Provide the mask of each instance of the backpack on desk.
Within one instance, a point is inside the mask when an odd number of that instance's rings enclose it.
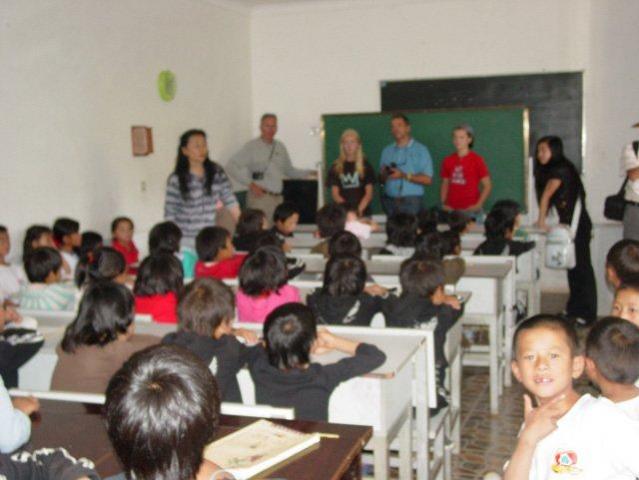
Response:
[[[628,177],[627,174],[620,189],[616,194],[606,197],[604,207],[604,217],[611,220],[622,221],[623,219],[626,204],[625,197],[625,188],[628,181]],[[637,155],[639,150],[639,141],[634,141],[632,145],[635,155]]]

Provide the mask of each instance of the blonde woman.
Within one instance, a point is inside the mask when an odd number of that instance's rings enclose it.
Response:
[[[342,204],[348,208],[356,210],[359,216],[370,215],[370,206],[373,196],[373,187],[375,180],[375,172],[364,156],[360,136],[354,129],[347,129],[342,133],[340,141],[340,154],[332,166],[328,174],[327,184],[331,189],[331,195],[334,202]]]

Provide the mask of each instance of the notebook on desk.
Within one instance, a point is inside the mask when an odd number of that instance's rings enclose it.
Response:
[[[320,442],[320,433],[307,434],[277,424],[267,420],[261,419],[227,436],[208,445],[203,456],[233,475],[239,480],[248,479],[288,459]]]

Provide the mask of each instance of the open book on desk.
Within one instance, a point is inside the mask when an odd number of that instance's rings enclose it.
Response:
[[[320,442],[320,433],[307,434],[277,424],[267,420],[261,419],[227,436],[208,445],[203,456],[234,476],[239,480],[248,479],[265,470],[269,469]]]

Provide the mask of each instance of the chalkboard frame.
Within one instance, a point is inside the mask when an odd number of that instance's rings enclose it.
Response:
[[[492,111],[510,109],[520,109],[522,114],[522,139],[523,143],[522,148],[523,153],[522,157],[523,167],[523,198],[521,199],[522,213],[528,213],[530,205],[530,180],[532,173],[530,167],[530,125],[529,108],[525,105],[498,105],[500,106],[480,107],[429,109],[410,109],[387,111],[373,112],[329,113],[321,114],[322,163],[323,190],[328,200],[327,204],[331,202],[330,188],[325,183],[326,176],[334,159],[327,159],[326,117],[347,117],[368,116],[375,115],[389,117],[395,113],[403,113],[408,115],[428,113],[441,113],[470,111],[474,112],[481,111]],[[378,183],[376,183],[373,205],[378,204],[379,190]],[[437,168],[434,173],[435,178],[438,173]],[[378,210],[373,213],[379,213]]]
[[[585,129],[583,99],[584,79],[584,71],[576,71],[518,73],[495,75],[428,78],[422,79],[383,80],[379,81],[381,112],[405,111],[412,109],[423,109],[484,108],[496,105],[505,106],[525,105],[529,110],[529,151],[534,151],[534,144],[542,135],[558,135],[563,139],[565,153],[573,162],[579,171],[583,171],[583,162],[585,142]]]

